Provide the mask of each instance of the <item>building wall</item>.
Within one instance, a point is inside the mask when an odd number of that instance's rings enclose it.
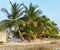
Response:
[[[59,34],[60,36],[60,31]]]
[[[6,31],[2,31],[1,33],[0,31],[0,41],[7,42],[8,33]]]

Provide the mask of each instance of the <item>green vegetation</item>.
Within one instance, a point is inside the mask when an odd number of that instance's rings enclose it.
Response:
[[[1,11],[5,13],[6,13],[8,19],[6,20],[1,21],[0,24],[0,31],[2,31],[6,29],[9,29],[9,34],[12,30],[14,34],[14,36],[15,36],[19,37],[23,42],[26,38],[29,42],[31,39],[33,40],[37,38],[42,38],[46,37],[50,38],[50,37],[54,36],[54,35],[59,33],[58,30],[57,24],[49,19],[47,16],[43,15],[42,16],[42,11],[38,9],[37,10],[38,6],[37,5],[33,6],[35,5],[32,5],[32,3],[28,6],[30,7],[25,6],[23,3],[19,4],[15,3],[13,4],[10,0],[11,8],[11,12],[8,12],[7,9],[3,8],[1,8]],[[11,29],[14,28],[14,30]]]
[[[42,46],[38,47],[27,49],[30,50],[54,50],[51,48],[49,48]]]
[[[54,35],[53,38],[60,39],[60,35]]]
[[[0,41],[0,45],[4,44],[3,43],[3,41]]]
[[[49,44],[56,44],[58,42],[56,41],[52,42]]]

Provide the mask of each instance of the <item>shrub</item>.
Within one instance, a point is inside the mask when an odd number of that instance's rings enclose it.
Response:
[[[53,38],[55,38],[60,39],[60,36],[58,35],[54,35]]]
[[[49,44],[56,44],[58,42],[56,41],[52,42]]]
[[[3,41],[0,41],[0,45],[4,44],[3,43]]]

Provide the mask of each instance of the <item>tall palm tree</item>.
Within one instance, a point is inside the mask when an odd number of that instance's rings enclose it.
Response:
[[[25,29],[27,32],[29,32],[29,34],[33,34],[31,32],[35,32],[34,30],[36,29],[34,27],[37,27],[37,21],[36,21],[37,16],[39,16],[40,14],[42,14],[42,11],[37,9],[38,7],[37,5],[33,6],[32,3],[29,5],[29,7],[26,7],[24,4],[23,5],[25,7],[25,14],[24,17],[22,19],[26,21],[26,29]],[[27,29],[27,30],[26,29]]]
[[[16,3],[12,4],[11,0],[10,2],[11,6],[11,13],[8,12],[7,9],[3,8],[1,8],[1,11],[6,13],[7,14],[7,18],[9,19],[5,20],[4,20],[0,22],[0,27],[1,29],[0,30],[5,30],[3,29],[10,28],[10,30],[13,26],[16,32],[17,31],[18,31],[23,42],[24,39],[22,35],[20,30],[19,29],[19,23],[18,22],[20,18],[24,12],[23,8],[22,6],[21,8],[22,4],[18,4]]]

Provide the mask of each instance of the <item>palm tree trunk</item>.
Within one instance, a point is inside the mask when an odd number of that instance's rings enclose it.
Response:
[[[25,40],[21,33],[22,32],[18,29],[16,30],[19,32],[21,40],[24,41]]]
[[[25,40],[24,37],[22,36],[21,31],[19,30],[18,21],[16,20],[16,25],[17,25],[16,29],[17,29],[18,32],[19,32],[20,35],[20,37],[23,42]],[[17,18],[16,18],[17,19]]]

